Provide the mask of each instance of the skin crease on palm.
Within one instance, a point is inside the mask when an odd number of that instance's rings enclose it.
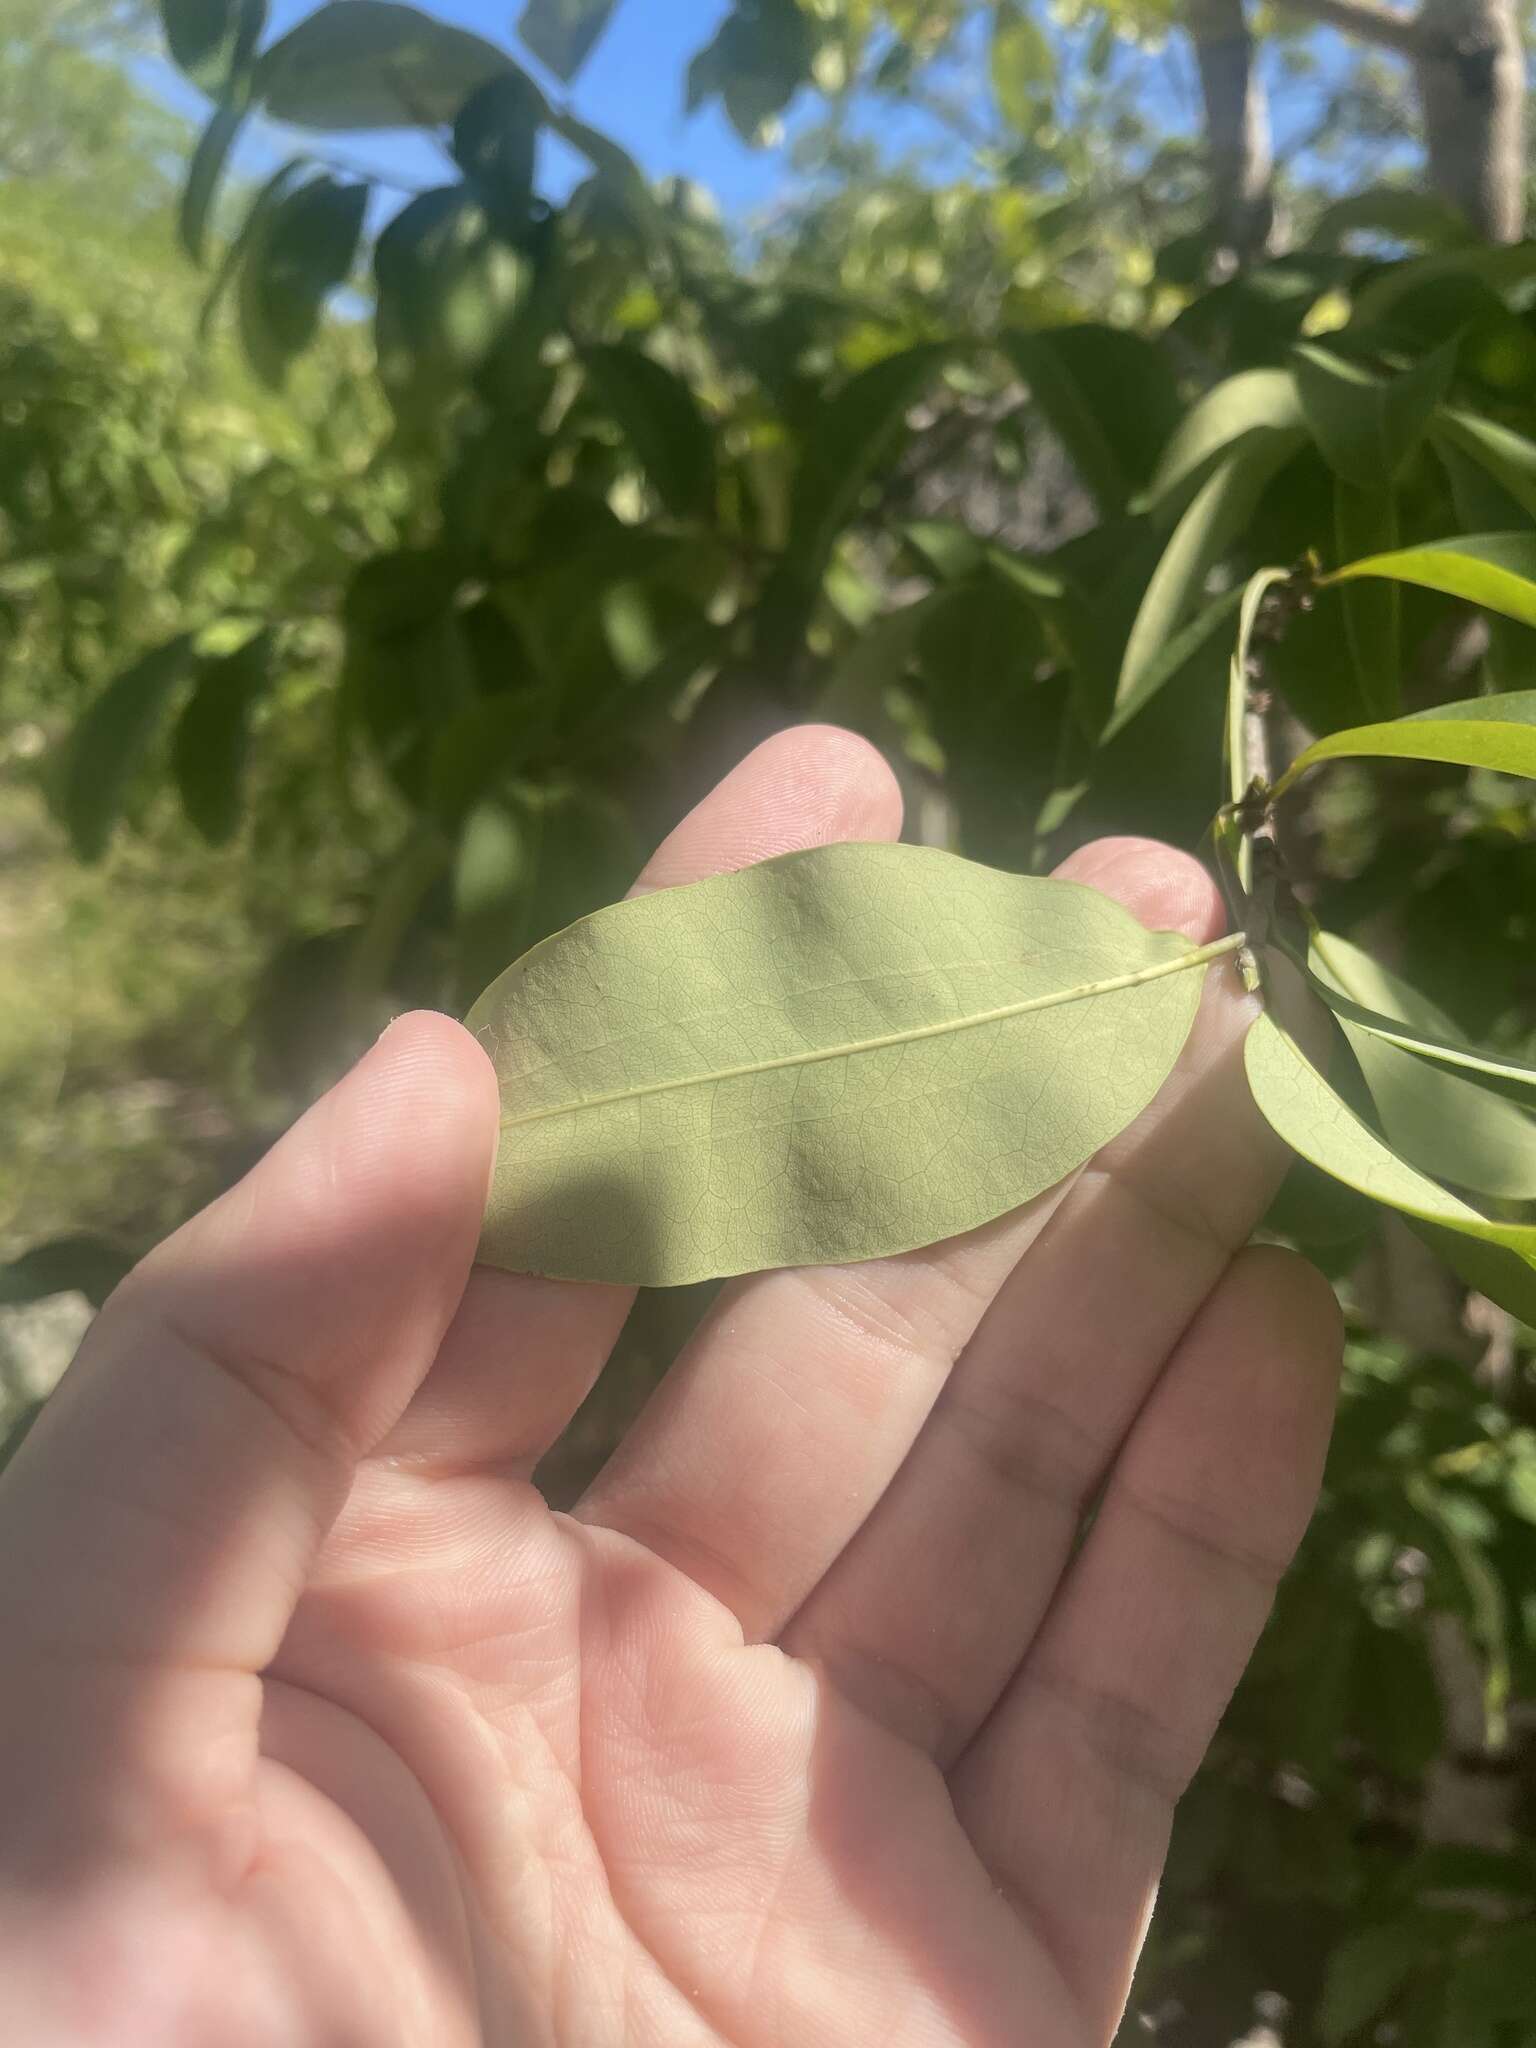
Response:
[[[155,1251],[115,1295],[0,1488],[0,2036],[23,2048],[870,2048],[1100,2048],[1115,2030],[1154,1895],[1174,1802],[1205,1748],[1312,1507],[1329,1425],[1341,1336],[1329,1288],[1289,1253],[1244,1247],[1284,1164],[1244,1094],[1238,1046],[1250,1003],[1225,965],[1213,969],[1190,1048],[1152,1109],[1066,1186],[967,1238],[860,1267],[775,1273],[730,1283],[628,1438],[570,1517],[547,1511],[530,1476],[601,1370],[629,1296],[470,1268],[497,1130],[496,1085],[476,1041],[443,1016],[406,1016],[245,1180]],[[813,843],[896,836],[900,798],[879,756],[847,733],[802,727],[759,746],[666,841],[640,886],[664,887]],[[1221,929],[1215,892],[1191,859],[1123,839],[1078,852],[1065,871],[1199,941]]]

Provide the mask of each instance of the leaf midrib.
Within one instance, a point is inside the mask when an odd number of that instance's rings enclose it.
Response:
[[[1240,950],[1246,943],[1246,935],[1240,931],[1179,956],[1119,975],[1003,1005],[988,1011],[833,1046],[803,1051],[724,1069],[646,1083],[502,1118],[501,1131],[657,1095],[799,1066],[807,1066],[977,1028],[1075,1001],[1123,990],[1201,966],[1214,959]]]

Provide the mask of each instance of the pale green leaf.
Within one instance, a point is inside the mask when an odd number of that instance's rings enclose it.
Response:
[[[1157,510],[1184,493],[1227,451],[1250,435],[1284,434],[1293,448],[1302,445],[1306,429],[1293,374],[1287,370],[1264,368],[1241,372],[1216,386],[1188,410],[1165,448],[1144,497],[1144,509]]]
[[[1291,353],[1298,395],[1307,426],[1336,476],[1361,489],[1378,493],[1397,481],[1421,445],[1429,423],[1446,392],[1455,362],[1455,346],[1437,349],[1403,372],[1385,377],[1317,345],[1299,343]]]
[[[1536,778],[1536,689],[1446,704],[1396,720],[1352,728],[1324,736],[1301,753],[1275,786],[1277,798],[1314,765],[1330,759],[1350,757],[1404,758],[1481,768],[1507,774]]]
[[[1256,1019],[1245,1040],[1245,1068],[1256,1104],[1276,1132],[1300,1156],[1347,1185],[1410,1216],[1509,1249],[1528,1259],[1536,1254],[1536,1225],[1500,1221],[1486,1216],[1447,1191],[1394,1152],[1351,1109],[1266,1012]]]
[[[1171,1069],[1195,1015],[1205,963],[1238,941],[1193,948],[1182,935],[1149,933],[1122,907],[1086,887],[994,872],[929,847],[838,844],[602,910],[535,948],[490,986],[468,1016],[500,1075],[503,1131],[480,1255],[493,1264],[565,1277],[662,1286],[780,1265],[872,1258],[948,1237],[1006,1211],[1070,1173],[1144,1108]]]

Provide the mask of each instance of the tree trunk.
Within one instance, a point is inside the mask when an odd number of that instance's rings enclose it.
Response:
[[[1434,190],[1461,210],[1488,241],[1506,243],[1520,239],[1524,225],[1524,127],[1525,65],[1513,0],[1425,0],[1417,21],[1419,44],[1415,67],[1424,120],[1430,182]]]
[[[1213,198],[1213,230],[1229,262],[1241,263],[1265,254],[1274,228],[1273,163],[1267,105],[1253,66],[1253,47],[1244,12],[1244,0],[1189,0],[1187,24],[1195,46],[1204,104]]]

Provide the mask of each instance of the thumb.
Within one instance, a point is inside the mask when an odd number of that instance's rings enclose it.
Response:
[[[258,1671],[275,1653],[324,1532],[344,1499],[355,1463],[390,1427],[429,1367],[470,1271],[496,1138],[496,1085],[488,1061],[470,1034],[444,1016],[407,1016],[232,1189],[151,1254],[112,1297],[0,1488],[0,1633],[15,1663],[82,1672],[103,1663]]]

